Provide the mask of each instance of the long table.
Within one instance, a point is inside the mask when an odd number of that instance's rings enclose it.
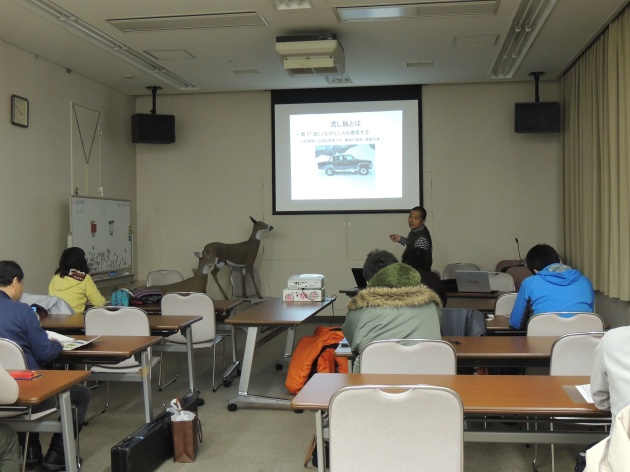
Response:
[[[148,424],[153,420],[151,380],[152,375],[149,348],[161,342],[163,338],[159,336],[109,336],[103,335],[89,344],[77,349],[68,351],[62,351],[56,360],[71,364],[100,364],[117,363],[131,356],[139,357],[141,366],[141,377],[143,388],[143,394],[145,410],[145,419]],[[76,339],[86,340],[93,339],[95,336],[75,335]]]
[[[249,403],[272,406],[289,407],[290,400],[286,399],[249,394],[249,384],[255,349],[263,345],[283,332],[288,330],[285,345],[284,358],[290,358],[292,351],[296,327],[331,305],[333,300],[328,299],[321,302],[286,302],[279,298],[270,298],[265,301],[228,318],[225,323],[232,326],[246,328],[247,334],[238,393],[228,399],[228,410],[237,411],[237,403]],[[258,340],[258,334],[264,329],[265,335]]]
[[[446,336],[441,339],[450,342],[456,352],[458,366],[491,367],[549,366],[552,345],[558,338],[554,336],[452,336]],[[335,355],[349,358],[353,356],[350,347],[339,346],[335,351]]]
[[[425,384],[450,388],[458,394],[462,400],[465,420],[482,417],[486,415],[497,416],[509,415],[519,418],[551,419],[555,417],[569,417],[585,421],[610,418],[610,412],[601,411],[581,398],[575,386],[588,383],[590,378],[581,376],[529,376],[493,375],[456,375],[452,376],[436,375],[358,374],[315,374],[291,402],[291,408],[299,410],[310,410],[316,412],[316,423],[318,462],[318,470],[324,471],[324,453],[322,412],[327,411],[331,397],[337,390],[349,386],[374,385],[414,385]],[[573,444],[587,444],[607,437],[608,432],[554,430],[550,431],[533,430],[525,431],[496,431],[484,429],[474,431],[464,430],[464,442]]]
[[[196,389],[195,382],[194,356],[193,349],[192,324],[201,320],[202,316],[180,316],[166,315],[164,316],[150,316],[148,317],[151,334],[155,336],[167,336],[175,333],[179,331],[186,337],[186,345],[189,379],[189,387],[192,392]],[[74,335],[76,333],[84,333],[85,329],[85,318],[83,313],[69,315],[55,314],[51,314],[41,317],[40,323],[44,329],[62,333],[66,333]],[[154,351],[169,351],[168,345],[159,344],[154,347]]]
[[[18,381],[19,391],[16,405],[32,407],[38,405],[53,396],[57,396],[60,412],[60,421],[54,420],[22,420],[14,417],[0,418],[0,423],[9,424],[16,432],[61,432],[63,439],[65,462],[65,470],[72,472],[78,472],[73,428],[72,413],[69,390],[71,386],[86,379],[90,376],[90,372],[81,370],[62,370],[58,371],[40,370],[42,376],[36,379],[28,381]]]

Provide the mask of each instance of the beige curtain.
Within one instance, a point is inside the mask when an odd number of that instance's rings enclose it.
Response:
[[[562,78],[565,113],[564,142],[565,194],[565,250],[567,263],[581,270],[592,280],[594,287],[610,297],[630,301],[630,63],[630,8],[626,8]]]

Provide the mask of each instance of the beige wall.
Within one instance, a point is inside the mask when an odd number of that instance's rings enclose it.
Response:
[[[96,138],[92,156],[102,156],[100,164],[101,183],[106,197],[128,199],[135,209],[136,183],[135,146],[130,143],[130,117],[134,110],[135,100],[120,93],[73,73],[68,73],[64,68],[0,41],[0,98],[2,117],[0,121],[0,171],[2,175],[0,189],[0,213],[3,222],[0,226],[0,259],[14,259],[21,265],[26,275],[25,290],[34,293],[47,293],[48,284],[58,264],[60,253],[67,245],[67,234],[69,230],[69,197],[72,191],[71,176],[71,102],[100,111],[103,135]],[[10,124],[10,97],[14,94],[28,98],[30,105],[30,126],[24,129]]]
[[[158,112],[177,115],[177,143],[170,145],[141,145],[137,146],[139,267],[141,277],[154,268],[175,268],[189,275],[196,261],[192,253],[211,241],[238,242],[247,239],[251,229],[248,214],[274,225],[274,231],[265,236],[257,262],[261,276],[264,296],[278,296],[292,273],[324,273],[329,294],[354,285],[349,268],[362,265],[366,253],[373,248],[386,248],[400,256],[403,248],[387,239],[391,232],[407,233],[406,214],[272,216],[270,93],[259,92],[165,96],[158,97]],[[448,262],[471,261],[491,271],[498,260],[517,258],[515,236],[520,239],[522,256],[531,245],[544,241],[562,248],[562,193],[561,135],[517,135],[513,131],[514,102],[533,100],[533,83],[426,86],[423,90],[423,138],[425,201],[429,214],[427,223],[434,238],[434,267],[441,271]],[[540,91],[545,100],[558,100],[559,84],[544,83]],[[149,97],[138,98],[137,111],[146,112],[151,106]],[[209,293],[216,295],[215,283],[209,282]],[[346,296],[342,296],[338,307],[341,314]]]
[[[132,200],[132,215],[138,249],[136,269],[141,280],[154,268],[176,268],[188,275],[197,262],[192,253],[212,241],[235,242],[248,238],[251,229],[248,214],[274,224],[275,230],[265,236],[258,260],[264,295],[279,295],[291,273],[318,272],[325,274],[329,294],[353,285],[349,268],[360,265],[369,249],[381,247],[400,255],[402,248],[388,241],[389,232],[406,232],[405,215],[345,215],[271,216],[271,149],[270,98],[268,92],[158,96],[158,112],[176,114],[178,143],[171,145],[133,145],[130,141],[130,116],[136,111],[146,112],[151,108],[150,97],[128,97],[0,41],[0,88],[6,108],[0,123],[1,160],[0,213],[5,223],[0,226],[1,259],[16,259],[27,272],[26,290],[44,294],[61,252],[66,246],[68,226],[68,198],[71,192],[71,122],[70,103],[76,103],[100,111],[103,133],[99,153],[102,157],[101,182],[106,197]],[[562,173],[559,135],[517,135],[513,133],[513,102],[532,100],[532,83],[425,86],[423,108],[425,205],[429,211],[428,223],[435,241],[435,267],[441,270],[447,262],[470,260],[489,270],[498,259],[518,257],[514,237],[520,238],[522,255],[531,245],[543,241],[562,246]],[[613,327],[630,322],[630,304],[597,295],[597,309]],[[9,104],[12,93],[30,99],[31,123],[27,130],[10,125]],[[540,93],[545,101],[559,98],[559,84],[543,82]],[[335,309],[342,315],[346,299],[342,295]],[[219,294],[211,281],[208,292]]]

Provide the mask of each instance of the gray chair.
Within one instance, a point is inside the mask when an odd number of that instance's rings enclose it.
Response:
[[[531,317],[528,322],[527,327],[527,336],[560,336],[565,334],[585,332],[595,332],[604,331],[604,325],[603,321],[599,315],[592,313],[554,312],[556,313],[542,313]],[[569,316],[559,316],[561,315],[571,315]]]
[[[193,349],[207,349],[212,348],[212,387],[214,392],[219,388],[215,384],[216,356],[216,345],[224,340],[223,336],[217,335],[216,328],[215,313],[213,300],[207,294],[199,293],[169,293],[164,295],[161,301],[161,311],[162,315],[203,316],[202,320],[191,325],[193,336]],[[158,349],[164,351],[186,352],[186,338],[179,332],[168,337]],[[179,362],[178,367],[177,377],[179,373]],[[164,387],[172,382],[170,380]]]
[[[357,470],[380,472],[388,470],[431,470],[443,472],[463,472],[463,407],[460,397],[452,390],[446,388],[426,385],[408,385],[386,386],[373,385],[342,388],[331,397],[329,408],[330,453],[330,472]]]
[[[443,273],[443,280],[450,279],[455,279],[455,271],[479,271],[480,269],[477,264],[471,263],[457,262],[459,263],[451,263],[446,266]]]
[[[565,334],[557,339],[553,344],[551,349],[550,366],[550,375],[563,376],[590,376],[595,354],[595,350],[604,334],[603,330],[598,332],[589,332]],[[551,444],[551,456],[552,472],[555,472],[555,449],[553,444]],[[606,423],[588,423],[589,427],[596,425],[608,428],[611,422]],[[535,445],[535,456],[533,462],[534,469],[536,469],[537,453],[537,445]],[[553,430],[553,423],[550,423],[550,430]],[[556,420],[562,420],[562,418],[556,418]]]
[[[513,277],[510,274],[501,272],[488,272],[490,287],[491,291],[506,292],[511,292],[515,290],[515,285]]]
[[[27,423],[31,422],[33,432],[38,431],[36,421],[44,417],[59,411],[58,408],[50,408],[36,413],[32,412],[32,408],[27,406],[7,405],[0,405],[0,419],[4,418]],[[26,358],[23,351],[19,345],[13,341],[5,338],[0,338],[0,364],[3,369],[16,370],[24,370],[28,368]],[[24,447],[25,452],[28,448],[30,430],[27,432]],[[23,454],[22,471],[26,469],[26,454]],[[79,453],[78,434],[77,436],[77,457]]]
[[[147,279],[147,286],[154,286],[167,285],[179,282],[184,280],[184,276],[179,271],[175,270],[158,270],[149,272]]]
[[[94,307],[85,312],[85,335],[143,336],[151,336],[147,315],[143,310],[133,307],[119,307],[115,309],[102,307]],[[105,406],[95,415],[91,419],[99,414],[103,413],[108,409],[110,398],[109,381],[130,382],[144,382],[148,373],[143,371],[142,365],[133,356],[116,364],[99,364],[92,366],[90,380],[103,381],[107,384],[107,398]],[[162,359],[158,356],[152,356],[149,347],[150,370],[159,364],[160,370],[160,380],[162,377]]]
[[[509,318],[516,300],[517,293],[506,293],[501,295],[496,299],[495,303],[494,316],[504,316]]]
[[[457,364],[456,351],[450,343],[441,340],[421,339],[394,339],[373,341],[366,346],[361,355],[361,373],[421,374],[452,375],[457,374]]]

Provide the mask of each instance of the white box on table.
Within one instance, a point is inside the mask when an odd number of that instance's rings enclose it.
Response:
[[[284,301],[306,302],[313,301],[322,301],[325,296],[325,289],[323,288],[321,289],[284,289],[282,297]]]

